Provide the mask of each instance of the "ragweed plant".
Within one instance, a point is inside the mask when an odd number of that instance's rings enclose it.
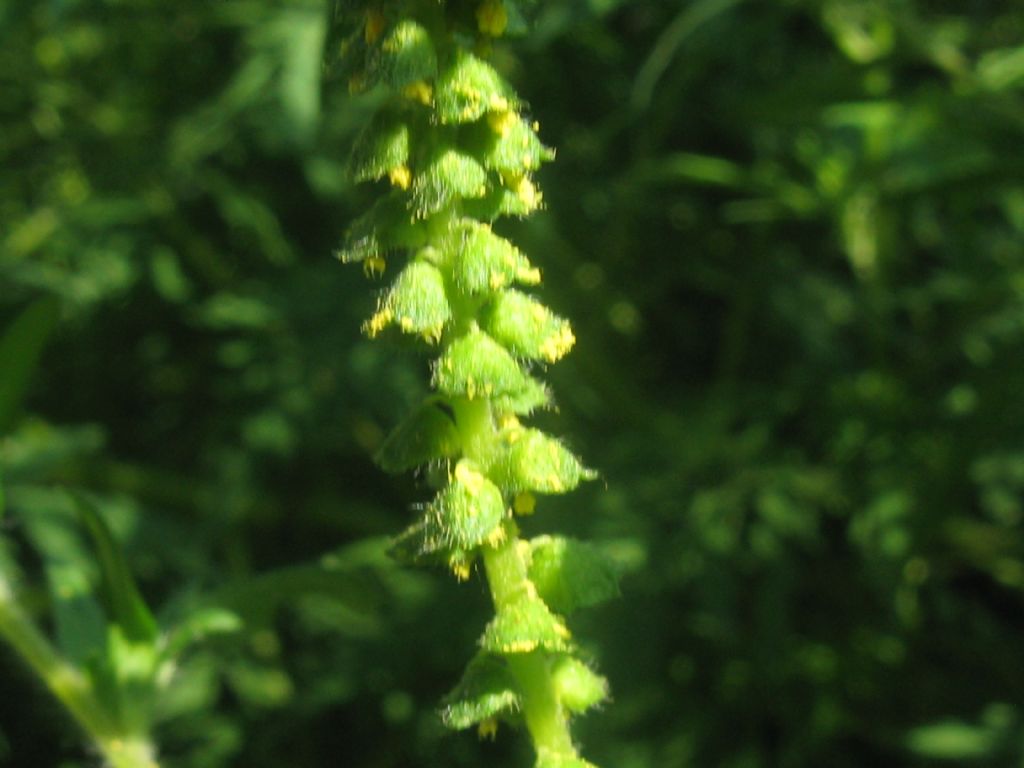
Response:
[[[563,615],[608,596],[616,587],[610,570],[593,547],[562,537],[521,538],[518,519],[534,513],[537,495],[566,493],[595,475],[559,440],[522,422],[525,417],[551,403],[550,391],[533,374],[538,366],[559,361],[575,343],[570,324],[525,290],[541,283],[541,271],[493,226],[500,218],[529,216],[542,204],[533,172],[553,157],[511,86],[486,58],[494,40],[520,12],[512,3],[411,0],[404,2],[344,2],[337,13],[346,33],[339,56],[352,91],[376,90],[383,104],[354,147],[350,171],[356,181],[377,181],[384,190],[375,205],[352,225],[338,254],[343,262],[361,262],[368,277],[397,272],[363,329],[371,337],[391,332],[415,336],[438,353],[431,376],[433,392],[384,442],[376,459],[385,471],[400,472],[425,466],[440,468],[437,494],[395,544],[395,553],[412,561],[441,564],[463,581],[482,563],[497,615],[483,630],[477,654],[441,708],[445,724],[456,729],[477,726],[481,735],[493,734],[500,720],[524,723],[534,743],[538,768],[575,768],[592,765],[580,757],[569,731],[569,720],[607,697],[607,683],[580,659]]]

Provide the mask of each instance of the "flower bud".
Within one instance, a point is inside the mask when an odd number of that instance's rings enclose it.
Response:
[[[566,354],[576,341],[568,321],[554,314],[539,302],[518,291],[507,290],[497,295],[485,312],[483,326],[492,337],[517,355],[554,362]]]
[[[490,226],[464,218],[454,226],[441,246],[450,263],[455,284],[468,294],[476,294],[488,291],[494,291],[514,282],[533,285],[540,281],[540,273],[518,249],[506,240],[493,233]]]
[[[496,616],[488,625],[479,643],[485,651],[504,654],[517,653],[528,653],[540,648],[550,651],[566,651],[569,647],[570,633],[563,621],[552,612],[541,599],[534,594],[524,594],[520,599],[499,608]]]
[[[518,412],[526,412],[544,403],[547,397],[544,387],[526,374],[509,352],[482,331],[476,329],[453,341],[445,351],[434,370],[433,383],[436,388],[448,396],[461,396],[471,400],[479,397],[490,398],[499,410],[509,409]]]
[[[442,274],[434,265],[422,260],[415,260],[403,269],[382,301],[378,310],[365,326],[367,332],[372,338],[389,325],[395,324],[405,333],[419,333],[430,339],[438,339],[445,325],[452,316]]]
[[[403,20],[396,25],[383,39],[372,63],[372,71],[394,88],[401,88],[411,83],[436,77],[437,71],[437,56],[429,33],[422,25],[410,20]]]
[[[511,103],[512,91],[493,67],[470,53],[460,51],[451,66],[438,77],[435,89],[435,106],[437,116],[442,123],[465,123],[475,121],[491,110],[507,110]]]
[[[597,473],[584,467],[576,457],[559,441],[538,430],[519,427],[514,427],[505,431],[502,436],[505,444],[505,454],[495,462],[491,476],[505,489],[512,492],[528,491],[551,494],[564,493],[572,490],[582,481],[596,478]]]
[[[409,132],[406,124],[389,116],[381,116],[371,122],[361,134],[354,147],[350,165],[352,177],[356,181],[376,180],[405,165],[409,156]]]
[[[468,155],[453,149],[447,149],[438,153],[417,175],[412,185],[413,206],[417,216],[424,218],[440,210],[452,202],[462,198],[481,198],[487,193],[487,172],[475,159]]]

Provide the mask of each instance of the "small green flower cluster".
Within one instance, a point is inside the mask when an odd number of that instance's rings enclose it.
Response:
[[[356,142],[350,167],[354,180],[379,182],[387,189],[374,206],[350,227],[338,256],[345,262],[362,262],[368,275],[378,277],[393,259],[402,265],[363,329],[372,337],[386,333],[411,334],[440,349],[432,374],[433,394],[389,435],[376,457],[386,471],[401,472],[424,466],[443,467],[441,487],[414,524],[398,537],[393,551],[410,561],[443,564],[461,580],[469,577],[475,564],[482,562],[497,613],[482,633],[479,652],[441,708],[445,724],[458,730],[476,725],[482,735],[493,735],[500,720],[526,725],[537,751],[537,768],[582,768],[591,764],[580,758],[569,732],[569,719],[607,698],[607,683],[579,658],[563,615],[616,593],[616,583],[608,564],[594,547],[563,537],[520,538],[517,519],[534,512],[537,494],[565,493],[594,476],[561,441],[519,420],[550,404],[550,392],[531,372],[537,365],[556,362],[575,344],[570,324],[522,289],[540,283],[540,272],[517,247],[494,231],[491,224],[501,217],[529,215],[542,203],[532,174],[554,155],[541,142],[513,89],[485,57],[493,41],[520,10],[508,1],[409,0],[405,2],[346,2],[338,12],[349,33],[341,44],[340,59],[352,90],[378,89],[384,104]]]

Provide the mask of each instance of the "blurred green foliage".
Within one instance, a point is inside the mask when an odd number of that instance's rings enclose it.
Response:
[[[560,410],[547,416],[605,481],[545,505],[543,528],[593,539],[620,563],[624,598],[583,617],[580,635],[613,684],[613,705],[578,727],[594,761],[618,768],[702,766],[1024,765],[1024,532],[1024,10],[997,0],[697,0],[675,3],[563,0],[539,4],[520,37],[498,47],[495,60],[529,102],[559,160],[541,173],[548,212],[506,228],[544,270],[548,297],[576,325],[578,350],[550,373]],[[328,258],[371,194],[351,188],[343,171],[353,139],[372,111],[373,94],[356,99],[320,65],[332,45],[328,2],[11,0],[0,7],[0,465],[4,497],[0,566],[27,605],[73,654],[102,620],[105,577],[72,493],[83,493],[119,545],[160,630],[186,646],[152,717],[168,767],[527,765],[527,747],[501,734],[495,743],[444,734],[435,710],[489,614],[480,582],[459,586],[393,565],[383,552],[427,488],[377,471],[370,462],[385,433],[425,392],[425,362],[358,335],[375,302],[357,276]],[[0,652],[0,766],[94,765],[78,733],[11,654]]]

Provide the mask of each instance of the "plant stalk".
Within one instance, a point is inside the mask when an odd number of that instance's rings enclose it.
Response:
[[[123,735],[96,697],[89,681],[75,668],[62,658],[17,603],[7,582],[0,575],[0,635],[36,674],[98,748],[110,768],[159,768],[152,745],[144,738]]]
[[[567,716],[557,697],[545,652],[539,649],[528,653],[512,654],[507,657],[508,666],[518,683],[522,698],[522,713],[538,755],[578,757],[572,741]],[[496,611],[534,589],[527,572],[527,565],[521,552],[518,528],[513,519],[504,523],[505,540],[494,546],[486,545],[481,548],[489,588]],[[485,399],[455,402],[456,420],[466,458],[484,460],[496,435],[491,403]]]

